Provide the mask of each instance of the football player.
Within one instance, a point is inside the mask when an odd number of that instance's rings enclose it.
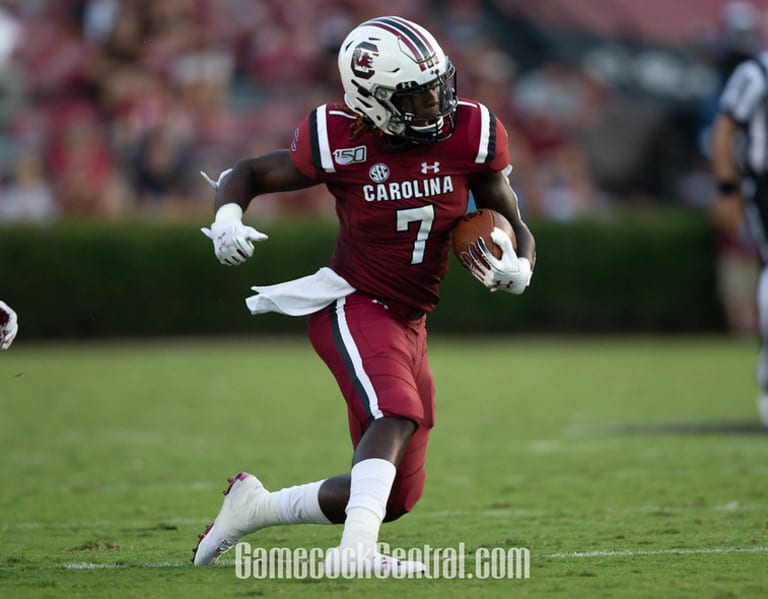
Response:
[[[5,350],[9,348],[16,336],[18,331],[18,322],[17,315],[14,310],[9,307],[6,303],[0,300],[0,350]]]
[[[294,316],[307,315],[310,342],[333,374],[347,403],[349,429],[354,450],[351,472],[269,493],[251,473],[232,476],[223,504],[213,524],[202,533],[192,562],[196,565],[212,564],[242,536],[267,526],[302,523],[344,523],[340,546],[326,552],[325,571],[403,573],[423,570],[424,564],[394,560],[375,552],[380,526],[409,512],[421,496],[425,480],[425,458],[429,432],[434,423],[434,385],[427,358],[426,317],[438,303],[438,286],[447,270],[452,229],[467,210],[470,191],[477,205],[502,212],[512,224],[517,240],[517,253],[504,232],[495,230],[492,239],[504,250],[500,260],[487,252],[473,264],[473,274],[489,289],[521,294],[529,284],[535,259],[535,241],[519,212],[516,195],[509,184],[507,134],[500,120],[481,102],[456,96],[455,68],[433,36],[421,26],[397,16],[370,19],[352,30],[343,42],[337,58],[344,91],[344,104],[325,104],[312,110],[296,129],[288,148],[238,162],[215,181],[215,219],[207,233],[222,264],[237,265],[252,257],[255,243],[267,236],[241,222],[243,214],[254,196],[324,184],[335,197],[340,228],[330,265],[309,276],[282,284],[253,288],[257,293],[245,301],[252,314],[273,311]]]

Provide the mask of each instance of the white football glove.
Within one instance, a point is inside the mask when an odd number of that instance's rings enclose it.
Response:
[[[222,264],[231,265],[241,264],[252,256],[254,248],[252,241],[262,241],[268,239],[268,236],[249,226],[245,226],[242,222],[243,211],[241,207],[233,202],[221,206],[216,213],[214,222],[210,228],[200,228],[203,233],[213,241],[215,254]],[[222,172],[216,181],[212,180],[204,171],[199,172],[214,189],[218,190],[224,179],[232,170],[231,168]]]
[[[254,247],[252,242],[258,242],[268,239],[267,235],[258,231],[254,228],[243,224],[242,219],[243,212],[241,207],[234,203],[223,204],[217,211],[215,219],[210,228],[201,228],[202,232],[213,241],[214,251],[220,262],[227,265],[237,265],[244,262],[253,255]]]
[[[470,244],[465,265],[475,277],[485,286],[493,292],[501,290],[517,295],[522,294],[530,283],[532,272],[530,260],[524,257],[518,258],[509,236],[497,226],[490,235],[493,242],[501,248],[502,256],[499,260],[491,252],[481,237],[476,244]]]
[[[9,307],[6,303],[0,300],[0,350],[8,349],[16,336],[18,331],[18,320],[15,311]]]

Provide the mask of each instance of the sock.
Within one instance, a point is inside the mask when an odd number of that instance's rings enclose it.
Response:
[[[324,481],[322,480],[286,488],[272,493],[269,500],[274,502],[277,519],[276,524],[331,524],[321,510],[318,497],[319,490]]]
[[[360,550],[364,553],[374,548],[378,540],[379,529],[386,513],[386,506],[396,474],[396,466],[387,460],[373,458],[361,461],[354,465],[351,471],[350,497],[346,509],[346,517],[340,547]]]

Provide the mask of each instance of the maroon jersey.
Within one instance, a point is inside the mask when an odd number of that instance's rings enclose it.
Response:
[[[467,210],[470,182],[474,175],[504,170],[509,162],[506,130],[488,108],[478,102],[462,99],[456,109],[454,134],[445,141],[391,150],[370,129],[353,140],[350,127],[355,117],[331,104],[322,105],[311,112],[296,130],[291,148],[291,157],[297,168],[308,177],[324,182],[335,198],[340,229],[330,267],[359,291],[380,299],[398,302],[414,309],[429,312],[438,302],[438,286],[447,271],[451,231]]]

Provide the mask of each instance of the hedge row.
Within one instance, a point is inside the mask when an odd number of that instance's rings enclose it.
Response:
[[[264,226],[272,239],[258,246],[254,259],[239,267],[222,267],[215,258],[209,243],[193,225],[155,225],[144,223],[64,223],[51,227],[7,226],[0,228],[0,296],[18,310],[26,338],[48,338],[221,333],[276,333],[304,331],[304,320],[274,315],[250,316],[243,302],[252,285],[277,282],[311,273],[329,261],[337,225],[330,223],[301,221]],[[709,223],[697,213],[666,213],[662,215],[625,217],[612,223],[589,222],[565,224],[546,222],[530,223],[538,243],[538,262],[532,286],[522,297],[488,293],[453,260],[442,288],[442,302],[430,317],[430,330],[452,332],[682,332],[723,330],[723,316],[715,293],[714,246]]]

